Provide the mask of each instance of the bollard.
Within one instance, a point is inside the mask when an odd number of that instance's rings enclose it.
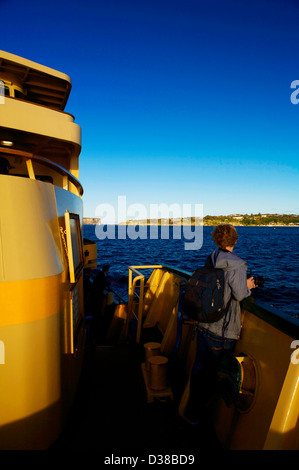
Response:
[[[147,371],[150,371],[150,365],[149,360],[152,356],[156,356],[160,355],[160,350],[161,344],[159,343],[153,342],[149,342],[144,344],[145,352],[145,367]]]
[[[150,388],[154,390],[164,390],[167,386],[167,369],[168,359],[163,356],[153,356],[149,358],[150,368]]]

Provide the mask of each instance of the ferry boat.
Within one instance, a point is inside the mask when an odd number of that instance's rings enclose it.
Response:
[[[74,117],[64,111],[71,88],[71,80],[67,75],[9,53],[0,51],[0,191],[1,196],[0,271],[0,386],[1,390],[0,411],[0,447],[6,449],[48,448],[60,432],[73,399],[80,372],[84,347],[83,269],[96,255],[96,246],[84,245],[82,238],[82,199],[83,189],[78,179],[78,160],[81,149],[81,128],[74,121]]]
[[[180,291],[191,273],[163,265],[128,266],[128,302],[121,300],[111,303],[109,295],[100,306],[88,302],[88,294],[84,285],[84,273],[96,267],[97,251],[96,245],[83,237],[82,199],[83,189],[79,181],[80,128],[72,116],[64,111],[71,87],[70,78],[59,72],[5,52],[0,52],[0,109],[0,152],[2,172],[0,176],[1,205],[0,234],[0,303],[0,378],[1,390],[0,413],[0,449],[76,449],[105,448],[109,463],[130,448],[146,451],[171,449],[179,454],[173,463],[191,463],[192,455],[203,448],[211,450],[234,449],[250,450],[263,449],[299,449],[299,357],[298,353],[299,321],[249,297],[242,302],[242,337],[237,343],[232,361],[222,373],[228,385],[225,394],[215,393],[209,404],[210,425],[203,428],[188,425],[182,420],[189,395],[189,382],[196,346],[195,324],[179,308]],[[99,318],[100,339],[95,336],[95,318]],[[108,449],[115,449],[109,458]]]

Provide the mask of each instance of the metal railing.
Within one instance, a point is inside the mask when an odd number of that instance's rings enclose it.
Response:
[[[141,333],[142,321],[144,302],[144,275],[138,270],[145,269],[160,269],[164,267],[161,265],[144,265],[140,266],[129,266],[129,275],[128,298],[128,315],[126,329],[126,334],[128,334],[129,325],[131,320],[133,316],[137,319],[137,326],[136,341],[139,345]],[[138,309],[137,316],[133,308],[134,295],[138,297]],[[136,290],[138,281],[139,283],[139,294],[137,294]],[[136,277],[132,278],[134,273]]]
[[[54,162],[43,157],[35,155],[31,153],[19,150],[4,147],[0,147],[0,154],[2,154],[21,157],[25,159],[28,175],[30,179],[36,179],[34,169],[33,162],[35,162],[53,170],[62,175],[63,179],[63,183],[62,185],[63,189],[69,190],[69,182],[73,184],[76,189],[77,195],[81,197],[83,194],[83,188],[81,184],[78,179],[74,176],[67,170],[61,166]]]
[[[126,300],[122,297],[121,296],[117,291],[109,286],[109,291],[110,291],[116,296],[118,300],[117,304],[119,305],[120,304],[126,304]]]
[[[126,335],[128,334],[129,326],[131,320],[134,316],[137,321],[136,343],[140,342],[142,323],[144,308],[145,280],[144,282],[145,276],[139,270],[158,269],[163,269],[183,279],[188,279],[192,273],[181,270],[174,267],[169,266],[165,265],[143,265],[139,266],[129,266],[128,304],[128,309],[126,329]],[[138,297],[138,308],[137,315],[134,309],[134,297]],[[139,286],[139,294],[135,291]],[[133,279],[133,274],[135,276]]]

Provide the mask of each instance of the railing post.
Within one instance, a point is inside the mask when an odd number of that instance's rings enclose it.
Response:
[[[137,328],[136,339],[136,343],[139,344],[140,342],[141,330],[142,322],[143,308],[143,304],[144,284],[144,276],[142,276],[142,278],[140,280],[140,292],[139,296],[138,315]]]
[[[142,321],[143,305],[144,281],[144,275],[139,272],[132,267],[129,267],[129,278],[128,301],[128,309],[126,329],[126,335],[128,335],[129,328],[129,324],[132,316],[132,310],[135,290],[137,282],[140,281],[140,285],[139,302],[138,306],[137,325],[136,342],[138,343],[140,342],[141,330]],[[132,281],[133,271],[137,276]]]
[[[132,316],[131,313],[133,296],[132,287],[132,271],[129,266],[129,277],[128,296],[128,309],[127,316],[126,333],[126,337],[128,334],[130,321]]]
[[[35,175],[33,167],[32,160],[30,159],[26,159],[26,163],[28,174],[30,179],[34,179],[35,181]]]
[[[69,184],[68,177],[67,175],[63,175],[63,189],[68,190],[69,188]]]

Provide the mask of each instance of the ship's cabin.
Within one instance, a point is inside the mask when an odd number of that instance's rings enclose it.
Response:
[[[53,69],[0,50],[0,93],[11,98],[23,99],[29,102],[45,106],[52,109],[64,111],[71,89],[71,79],[66,75]]]
[[[0,173],[45,181],[68,190],[80,196],[82,195],[82,188],[78,180],[79,174],[79,156],[81,149],[81,129],[74,121],[74,116],[64,111],[71,88],[71,79],[66,75],[53,69],[0,50],[0,101],[3,111],[0,116]]]

